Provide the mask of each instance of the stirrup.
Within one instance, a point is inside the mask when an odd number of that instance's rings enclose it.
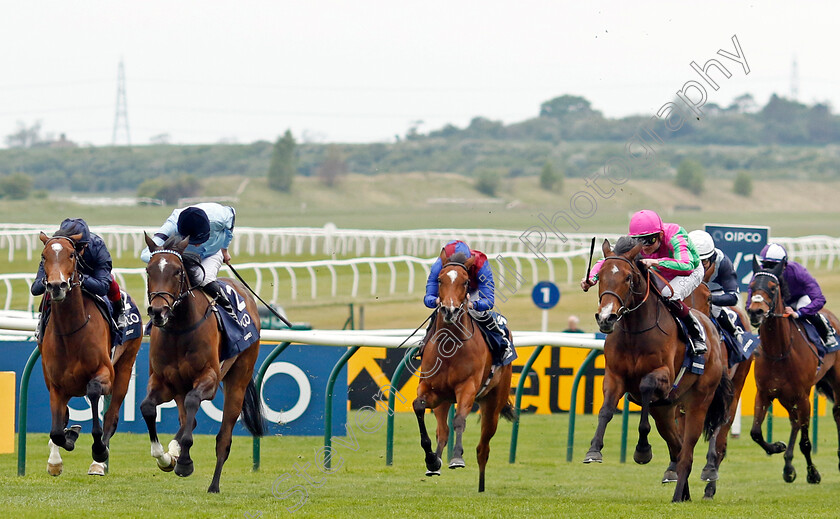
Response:
[[[115,321],[116,325],[119,330],[123,330],[127,327],[128,323],[128,320],[126,315],[124,312],[122,313],[116,317]]]

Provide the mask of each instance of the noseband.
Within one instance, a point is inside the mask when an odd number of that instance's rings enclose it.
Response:
[[[761,289],[768,294],[770,301],[768,304],[769,310],[767,316],[770,317],[785,317],[785,314],[776,313],[775,311],[778,289],[780,291],[781,283],[778,277],[773,273],[764,271],[760,271],[755,274],[754,280],[758,280],[760,276],[768,277],[777,282],[776,288],[771,289],[757,286],[755,290]]]
[[[178,258],[182,267],[182,271],[179,277],[179,288],[178,286],[179,296],[167,291],[147,291],[149,305],[157,297],[163,298],[165,302],[170,309],[174,310],[179,303],[188,295],[192,295],[192,291],[194,287],[190,286],[182,255],[177,251],[169,249],[159,249],[151,253],[151,257],[161,253],[172,254]],[[186,285],[186,290],[183,289]]]
[[[624,315],[632,312],[640,308],[646,301],[650,293],[650,269],[647,272],[647,287],[644,297],[640,303],[629,310],[622,297],[615,292],[608,290],[602,291],[599,295],[599,306],[604,295],[611,295],[618,299],[620,306],[617,312],[618,318],[619,320]],[[602,269],[607,260],[619,260],[624,261],[631,265],[631,268],[640,273],[632,260],[629,259],[622,256],[610,256],[606,258],[602,264]],[[629,290],[632,295],[641,295],[643,292],[637,292],[633,290],[633,283],[631,279]]]

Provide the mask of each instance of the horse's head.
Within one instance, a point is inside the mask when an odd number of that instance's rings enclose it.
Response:
[[[44,249],[41,256],[44,268],[45,276],[44,284],[52,300],[59,303],[64,300],[73,287],[81,285],[77,269],[78,259],[84,248],[83,244],[78,243],[82,235],[63,236],[57,235],[49,237],[41,231],[40,238],[44,245]]]
[[[469,270],[475,260],[474,256],[467,259],[463,253],[457,253],[448,258],[442,258],[442,267],[438,278],[439,308],[442,314],[444,322],[451,323],[459,319],[462,313],[467,308],[469,297]]]
[[[611,333],[619,319],[626,312],[631,311],[628,306],[637,294],[644,293],[644,285],[645,281],[635,259],[642,247],[635,239],[625,236],[617,241],[615,251],[611,250],[608,239],[603,241],[602,250],[605,259],[598,274],[599,284],[599,305],[595,317],[601,332],[606,333]]]
[[[174,309],[190,288],[185,265],[182,254],[189,242],[189,238],[182,239],[178,236],[174,236],[165,242],[162,246],[158,246],[148,235],[144,233],[146,242],[151,255],[146,271],[149,304],[148,313],[154,326],[162,327],[166,325],[171,317]]]
[[[747,312],[752,326],[757,329],[768,317],[777,315],[775,312],[777,305],[783,306],[781,294],[782,287],[781,278],[784,267],[781,263],[770,269],[761,269],[754,258],[753,263],[754,276],[749,286],[752,298],[748,301]]]

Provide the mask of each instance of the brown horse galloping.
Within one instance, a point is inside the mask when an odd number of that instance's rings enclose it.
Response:
[[[721,425],[711,441],[707,455],[707,463],[701,474],[701,480],[707,482],[703,497],[709,498],[715,495],[718,470],[727,452],[728,438],[733,422],[742,390],[753,361],[752,355],[747,359],[727,370],[733,386],[733,396],[728,412],[729,419]],[[691,307],[710,317],[712,306],[708,291],[695,290],[685,301]],[[737,314],[746,332],[751,332],[748,318],[745,310],[737,306],[727,307]],[[703,283],[707,284],[714,275],[716,263],[712,262],[710,267],[705,271]],[[721,350],[724,366],[728,366],[728,351],[721,337]],[[728,318],[723,310],[720,318]]]
[[[44,244],[43,260],[45,276],[45,286],[50,298],[51,315],[38,346],[41,354],[44,377],[50,396],[52,419],[49,446],[48,473],[57,477],[64,470],[59,448],[72,452],[80,429],[78,425],[67,428],[69,419],[68,402],[71,397],[88,396],[92,411],[93,461],[87,474],[105,475],[109,456],[109,442],[116,430],[119,411],[127,391],[134,362],[141,343],[141,337],[127,341],[115,349],[113,365],[110,352],[111,340],[109,324],[100,312],[93,299],[83,294],[78,264],[82,251],[76,244],[82,235],[49,237],[42,232],[39,237]],[[104,428],[99,419],[99,398],[111,394],[111,401],[104,418]]]
[[[755,275],[750,285],[752,297],[748,304],[748,311],[752,325],[758,327],[761,346],[755,361],[755,378],[757,390],[751,436],[769,455],[784,451],[783,479],[787,482],[793,482],[797,474],[792,464],[793,450],[797,435],[801,429],[800,449],[807,462],[807,482],[813,484],[820,483],[821,477],[811,459],[811,445],[808,431],[811,412],[810,391],[815,384],[835,401],[833,415],[840,435],[840,406],[834,396],[840,394],[840,353],[829,353],[820,361],[814,346],[807,338],[801,325],[784,313],[785,304],[782,294],[786,289],[782,276],[783,265],[779,264],[774,268],[761,270],[754,264]],[[774,399],[778,400],[788,412],[791,425],[791,434],[787,445],[783,442],[767,443],[764,439],[761,427],[769,407]],[[835,329],[840,328],[837,317],[825,308],[819,312],[828,317]]]
[[[673,502],[690,500],[688,478],[692,468],[694,447],[703,431],[708,440],[726,420],[732,394],[731,382],[725,371],[718,335],[711,322],[705,315],[693,310],[705,329],[708,349],[705,358],[705,370],[701,376],[686,371],[680,380],[676,380],[685,355],[685,348],[677,335],[677,325],[659,296],[651,293],[650,271],[636,258],[642,246],[631,238],[623,237],[617,241],[615,255],[606,239],[603,244],[604,264],[599,274],[599,305],[596,319],[602,332],[608,334],[604,344],[605,370],[603,386],[604,402],[599,413],[598,425],[584,462],[601,462],[605,428],[615,412],[619,400],[626,391],[642,408],[639,429],[639,440],[634,453],[634,461],[641,464],[648,463],[652,457],[648,436],[650,431],[649,415],[653,416],[660,434],[668,445],[670,461],[666,479],[671,471],[676,471],[676,485]],[[677,407],[685,415],[682,438],[675,420]]]
[[[198,409],[202,401],[213,399],[221,381],[224,398],[222,422],[216,438],[216,466],[208,492],[218,493],[221,471],[230,451],[233,428],[240,414],[247,429],[255,436],[263,435],[263,423],[260,411],[260,401],[252,377],[254,366],[259,353],[259,336],[245,351],[221,364],[219,360],[223,337],[212,314],[211,304],[198,287],[191,287],[183,254],[189,240],[174,236],[158,247],[146,234],[146,242],[152,255],[146,270],[148,286],[149,312],[153,326],[150,337],[150,375],[146,397],[141,404],[141,411],[149,431],[152,456],[156,458],[159,468],[167,472],[174,469],[177,475],[186,477],[192,474],[194,467],[190,454]],[[165,453],[158,439],[156,428],[156,406],[174,398],[178,408],[180,428]],[[259,319],[255,303],[242,284],[235,280],[224,279],[244,302],[251,319],[259,331]]]
[[[421,364],[421,379],[413,405],[420,429],[421,445],[425,452],[426,476],[440,475],[441,455],[449,437],[447,414],[452,403],[458,403],[453,424],[456,435],[453,456],[449,465],[450,470],[464,467],[462,439],[467,417],[475,401],[479,402],[481,417],[481,436],[476,450],[479,467],[479,493],[485,490],[485,469],[489,456],[489,443],[496,431],[500,414],[509,420],[515,419],[515,412],[508,399],[510,393],[512,370],[511,364],[493,370],[491,353],[480,331],[467,310],[469,282],[468,271],[475,259],[475,255],[464,261],[464,254],[454,254],[450,259],[443,258],[443,266],[438,277],[440,302],[434,324],[435,332],[424,348]],[[425,409],[433,409],[437,422],[437,450],[433,452],[424,419]]]

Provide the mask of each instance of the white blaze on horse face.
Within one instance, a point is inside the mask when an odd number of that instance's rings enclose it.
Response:
[[[58,243],[53,243],[51,247],[51,248],[54,252],[56,257],[56,261],[58,261],[60,253],[63,249],[62,245]]]
[[[763,296],[758,294],[754,295],[753,295],[751,299],[751,302],[756,303],[762,303],[765,301]]]
[[[452,270],[448,272],[447,271],[447,275],[450,279],[453,284],[454,284],[457,278],[457,272],[453,270]]]
[[[611,270],[612,273],[615,274],[619,273],[619,270],[617,266],[613,265],[612,269]]]
[[[599,315],[599,319],[604,322],[609,316],[612,313],[613,303],[611,302],[606,305],[606,306],[602,307],[601,311]]]
[[[163,273],[167,263],[165,258],[161,258],[159,265],[160,272]]]

